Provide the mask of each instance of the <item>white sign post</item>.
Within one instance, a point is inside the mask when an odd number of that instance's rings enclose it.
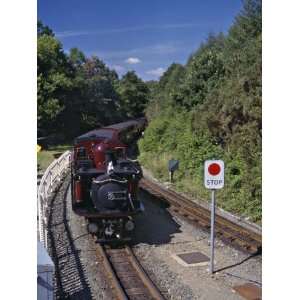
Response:
[[[211,239],[210,248],[211,252],[210,259],[210,273],[213,274],[214,272],[214,234],[215,212],[215,190],[218,189],[222,189],[224,186],[224,162],[221,160],[206,160],[204,166],[204,184],[206,188],[211,190]]]

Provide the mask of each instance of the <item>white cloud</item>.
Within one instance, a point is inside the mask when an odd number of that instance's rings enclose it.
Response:
[[[159,77],[165,72],[165,69],[161,67],[151,70],[147,71],[146,73],[150,75],[153,75]]]
[[[170,42],[165,44],[161,44],[149,45],[144,47],[113,51],[106,51],[96,50],[85,52],[88,56],[92,55],[96,55],[102,58],[103,59],[122,59],[122,60],[127,57],[131,58],[138,57],[143,57],[146,55],[165,55],[174,53],[182,51],[184,49],[186,49],[186,45],[182,45],[182,43],[176,42]]]
[[[204,25],[199,23],[180,23],[178,24],[170,24],[152,25],[148,25],[132,27],[113,28],[109,29],[95,30],[71,30],[61,31],[55,32],[56,37],[63,38],[65,38],[77,36],[96,35],[117,34],[129,32],[143,31],[148,30],[166,30],[181,29],[185,29],[199,27],[204,27]]]
[[[139,58],[135,57],[130,57],[126,60],[125,61],[126,63],[131,64],[136,64],[141,62],[141,60]]]

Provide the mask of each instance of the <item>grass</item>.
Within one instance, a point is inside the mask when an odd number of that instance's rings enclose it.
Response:
[[[64,144],[66,145],[58,145],[49,147],[49,149],[45,150],[43,150],[37,153],[37,158],[38,170],[44,172],[54,159],[55,159],[61,154],[66,151],[71,149],[73,147],[69,144]]]

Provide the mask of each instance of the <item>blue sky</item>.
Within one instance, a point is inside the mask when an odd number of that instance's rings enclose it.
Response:
[[[235,17],[242,7],[242,2],[238,0],[185,0],[147,0],[122,0],[80,0],[38,0],[38,18],[52,29],[63,45],[65,52],[74,47],[79,47],[87,56],[98,55],[109,67],[114,69],[121,75],[130,70],[135,70],[138,75],[145,80],[158,79],[171,63],[176,62],[185,64],[190,54],[195,51],[210,33],[226,32],[232,23]]]

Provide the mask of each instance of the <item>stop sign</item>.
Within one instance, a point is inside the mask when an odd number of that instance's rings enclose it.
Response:
[[[220,189],[224,187],[224,162],[221,160],[207,160],[205,161],[204,170],[204,183],[206,188],[211,189]]]
[[[220,173],[221,169],[220,165],[217,163],[213,163],[208,166],[208,170],[209,174],[213,175],[214,176],[218,175]]]

